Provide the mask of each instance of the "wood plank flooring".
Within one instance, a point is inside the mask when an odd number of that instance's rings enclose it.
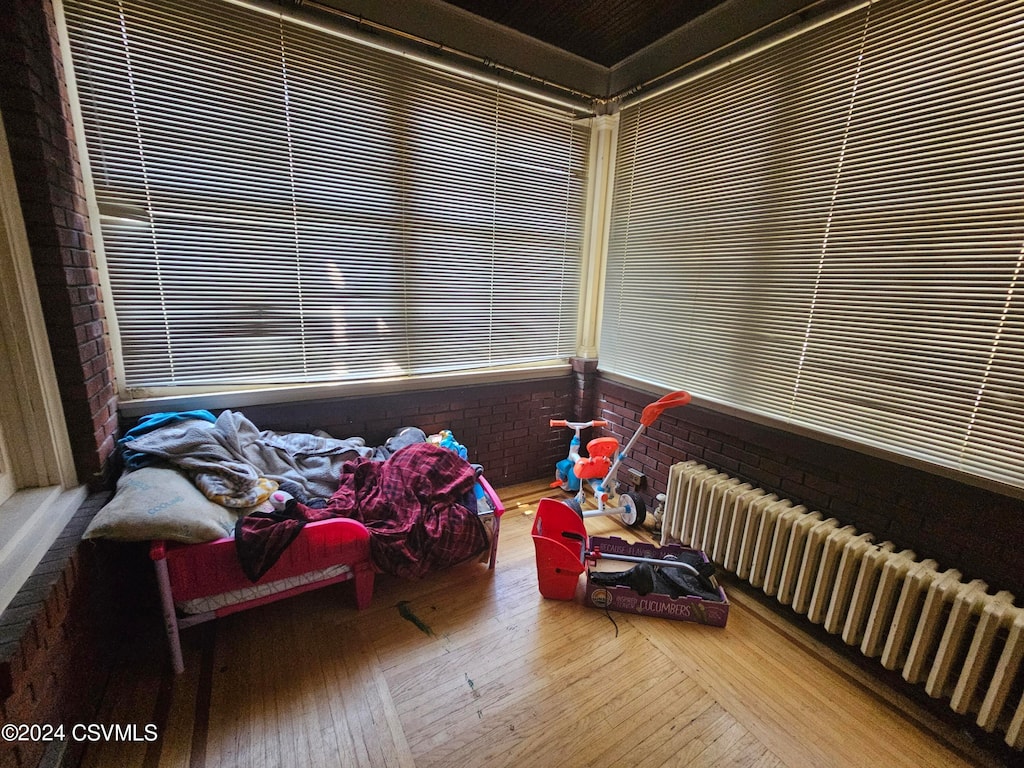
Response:
[[[548,601],[539,596],[530,530],[537,500],[551,494],[545,481],[498,489],[505,505],[496,571],[471,562],[416,583],[380,576],[370,609],[356,611],[349,585],[337,585],[184,631],[185,674],[171,675],[159,625],[137,639],[102,701],[103,722],[157,724],[160,738],[153,742],[89,744],[81,764],[86,767],[141,766],[148,768],[264,768],[486,766],[688,766],[703,766],[949,768],[992,763],[954,743],[952,747],[924,727],[912,704],[880,695],[827,654],[781,630],[753,601],[734,597],[727,628],[597,611],[578,602]],[[589,518],[588,533],[632,536],[612,518]]]

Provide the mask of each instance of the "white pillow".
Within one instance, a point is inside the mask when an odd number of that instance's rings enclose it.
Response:
[[[122,475],[118,480],[116,492],[111,501],[99,510],[85,532],[84,539],[103,538],[125,541],[141,541],[159,539],[188,543],[204,542],[232,535],[239,513],[211,501],[203,495],[187,476],[175,469],[162,467],[145,467]]]

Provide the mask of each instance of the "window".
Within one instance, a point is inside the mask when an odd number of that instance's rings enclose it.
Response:
[[[574,353],[588,134],[586,111],[421,63],[255,7],[219,2],[70,2],[65,7],[117,325],[124,385],[133,395],[171,387],[217,387],[367,380],[564,361]]]
[[[772,420],[1018,488],[1024,487],[1024,162],[1024,11],[1019,4],[976,2],[968,5],[916,0],[867,3],[805,33],[622,109],[600,363],[608,371],[694,394]],[[642,338],[646,353],[634,354]]]
[[[0,387],[5,395],[0,411],[0,613],[5,610],[85,498],[86,488],[78,484],[50,349],[15,180],[6,130],[0,115],[0,351]]]

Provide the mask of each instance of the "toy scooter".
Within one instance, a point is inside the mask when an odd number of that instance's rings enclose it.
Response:
[[[623,523],[632,527],[641,526],[646,516],[646,505],[641,497],[628,493],[618,494],[616,474],[621,461],[629,454],[645,428],[651,426],[665,409],[687,405],[692,398],[686,391],[677,391],[669,394],[643,408],[640,420],[640,426],[620,453],[616,437],[599,437],[588,442],[587,449],[589,456],[584,458],[579,455],[580,433],[583,428],[608,425],[606,421],[570,422],[563,420],[550,420],[550,427],[565,426],[574,430],[568,456],[556,464],[556,479],[551,485],[576,494],[566,503],[583,518],[619,514]],[[588,484],[597,502],[597,509],[583,509]]]

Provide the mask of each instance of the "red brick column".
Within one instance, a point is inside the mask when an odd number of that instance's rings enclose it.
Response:
[[[579,422],[589,421],[597,417],[593,412],[595,404],[594,389],[594,383],[597,373],[598,359],[577,357],[570,359],[575,379],[574,406],[573,420]]]
[[[78,158],[51,0],[11,0],[0,15],[0,102],[49,339],[79,480],[98,485],[113,447],[116,424],[116,399],[111,362],[107,344],[99,277],[94,258],[80,163]]]

